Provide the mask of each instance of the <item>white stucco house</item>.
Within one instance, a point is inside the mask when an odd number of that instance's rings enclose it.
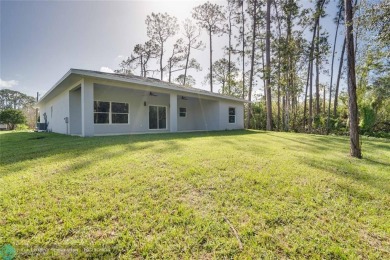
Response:
[[[47,123],[47,130],[58,133],[83,136],[113,135],[120,134],[170,132],[244,129],[244,106],[245,100],[194,88],[185,87],[156,79],[137,76],[76,69],[70,69],[38,102],[41,123]]]

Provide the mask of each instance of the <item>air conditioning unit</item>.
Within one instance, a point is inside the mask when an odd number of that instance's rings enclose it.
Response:
[[[39,132],[43,132],[47,131],[47,124],[45,123],[37,123],[36,126],[36,131]]]

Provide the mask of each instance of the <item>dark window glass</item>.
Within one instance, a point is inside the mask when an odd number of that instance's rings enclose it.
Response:
[[[109,114],[107,113],[95,113],[94,116],[94,123],[101,124],[108,124],[109,122]]]
[[[235,117],[236,113],[235,112],[235,108],[229,108],[229,123],[235,123]]]
[[[166,129],[166,107],[153,106],[149,106],[149,129]]]
[[[186,108],[179,108],[179,116],[182,117],[186,117]]]
[[[129,111],[128,104],[126,103],[120,103],[112,102],[111,105],[112,109],[112,113],[129,113]]]
[[[128,114],[112,114],[112,122],[113,124],[118,123],[128,123]]]
[[[109,113],[110,111],[110,102],[94,101],[94,112],[101,112],[105,113],[103,112]]]
[[[235,108],[229,108],[229,115],[235,115]]]
[[[166,127],[166,107],[158,107],[159,113],[159,129],[165,129]]]
[[[149,106],[149,129],[157,129],[157,107],[155,106]]]

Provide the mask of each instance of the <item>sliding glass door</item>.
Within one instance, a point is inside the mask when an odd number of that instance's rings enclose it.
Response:
[[[162,106],[149,106],[149,129],[165,129],[167,128],[166,124],[166,107]]]

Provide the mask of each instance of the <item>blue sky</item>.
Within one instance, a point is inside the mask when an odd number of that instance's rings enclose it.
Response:
[[[0,75],[2,88],[10,88],[35,97],[37,91],[42,95],[48,90],[71,68],[98,70],[117,69],[121,60],[130,54],[135,44],[147,41],[145,20],[146,16],[152,12],[166,12],[177,17],[180,23],[186,18],[191,16],[191,11],[193,7],[206,1],[62,1],[0,1],[1,28],[0,33],[1,38],[0,53]],[[195,76],[197,82],[196,87],[209,89],[201,84],[208,68],[208,49],[202,52],[194,53],[203,68],[201,72],[191,74]],[[333,44],[333,35],[335,27],[331,21],[335,12],[335,1],[331,0],[328,13],[331,14],[324,21],[324,26],[330,33],[329,41]],[[224,45],[227,40],[220,38],[215,40],[215,47]],[[222,51],[216,51],[214,61],[222,56]],[[207,43],[206,33],[202,32],[203,41]],[[327,79],[323,78],[324,84]],[[302,2],[306,5],[310,3]]]

